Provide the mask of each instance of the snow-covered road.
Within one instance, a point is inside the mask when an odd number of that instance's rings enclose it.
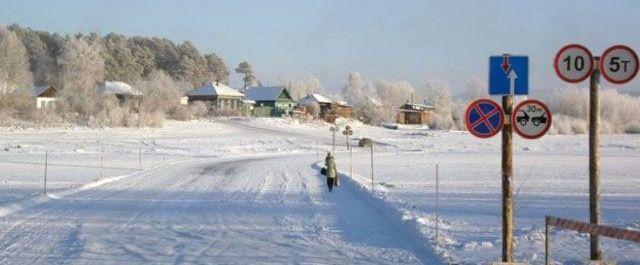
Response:
[[[341,186],[331,194],[326,191],[323,179],[312,166],[316,155],[290,155],[286,156],[228,159],[217,161],[202,160],[170,164],[132,175],[117,181],[48,201],[4,217],[0,219],[0,264],[99,263],[129,264],[134,263],[198,263],[202,264],[221,263],[255,264],[260,263],[372,263],[383,264],[406,263],[434,263],[432,254],[410,240],[411,235],[379,213],[377,207],[346,185]]]

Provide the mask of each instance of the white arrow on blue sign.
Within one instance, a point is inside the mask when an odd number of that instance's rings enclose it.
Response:
[[[491,56],[489,62],[489,95],[507,95],[511,94],[524,95],[528,94],[528,56],[517,56],[504,55],[500,56]]]

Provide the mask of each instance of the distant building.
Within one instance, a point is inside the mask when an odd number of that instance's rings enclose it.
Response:
[[[430,105],[417,104],[413,103],[406,103],[398,109],[397,119],[397,123],[402,124],[429,124],[431,121],[431,114],[436,108]]]
[[[327,122],[334,123],[336,118],[340,117],[343,118],[351,118],[352,108],[348,104],[344,102],[340,102],[332,100],[322,95],[318,94],[310,94],[303,98],[298,101],[298,105],[303,107],[316,104],[319,106],[319,117]]]
[[[279,86],[263,87],[259,86],[257,87],[251,87],[246,89],[246,99],[255,101],[254,114],[256,116],[277,116],[290,115],[293,109],[296,105],[287,89],[283,86]]]
[[[46,85],[44,86],[33,87],[30,92],[36,99],[36,105],[37,109],[44,109],[49,107],[53,105],[56,100],[58,93],[57,89],[52,86]]]
[[[135,89],[130,85],[126,83],[122,82],[112,81],[105,81],[103,85],[98,86],[97,89],[98,93],[104,95],[115,95],[119,99],[121,103],[132,102],[136,102],[142,99],[142,94],[139,90]]]
[[[212,110],[236,110],[240,111],[243,105],[244,94],[223,84],[211,82],[188,93],[188,102],[200,101],[208,103]]]

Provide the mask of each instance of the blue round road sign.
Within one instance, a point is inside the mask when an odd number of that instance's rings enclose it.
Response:
[[[502,108],[494,101],[487,99],[480,99],[471,103],[467,109],[465,117],[466,125],[469,132],[475,136],[481,138],[488,138],[494,136],[502,129],[504,122],[504,114]]]

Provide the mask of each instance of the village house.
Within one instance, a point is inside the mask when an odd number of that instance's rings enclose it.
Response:
[[[313,93],[315,94],[310,94],[303,98],[298,101],[299,106],[305,107],[308,106],[317,105],[319,109],[318,117],[330,123],[335,123],[336,118],[351,118],[352,108],[344,102],[340,102],[332,100],[322,95]]]
[[[424,104],[419,104],[411,103],[407,102],[398,109],[397,118],[397,123],[402,124],[416,124],[421,125],[429,124],[431,121],[431,114],[436,108],[433,106]]]
[[[242,111],[244,94],[223,84],[217,82],[215,83],[211,82],[203,86],[195,89],[188,93],[188,102],[200,101],[205,102],[211,110],[217,111],[221,110]]]
[[[296,105],[287,89],[283,86],[279,86],[263,87],[259,86],[257,87],[251,87],[246,89],[246,99],[249,100],[255,101],[254,112],[254,116],[272,116],[277,117],[290,115],[293,109]]]
[[[31,88],[31,93],[36,99],[36,109],[44,109],[52,106],[56,99],[58,92],[56,88],[48,85],[40,86]]]

